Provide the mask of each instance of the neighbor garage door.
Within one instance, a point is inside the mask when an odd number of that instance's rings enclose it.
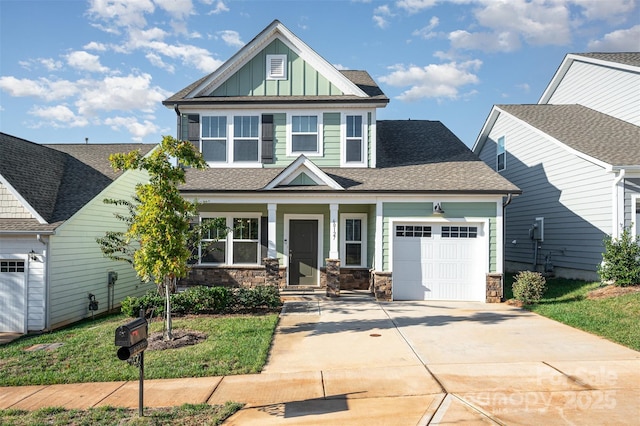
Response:
[[[26,332],[25,327],[25,303],[26,285],[25,260],[4,259],[0,259],[0,332],[18,332],[22,333]]]
[[[485,301],[485,275],[488,263],[487,244],[482,223],[445,224],[439,223],[395,223],[392,252],[393,271],[392,276],[394,300],[440,300]]]

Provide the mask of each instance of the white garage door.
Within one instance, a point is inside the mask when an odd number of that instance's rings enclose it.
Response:
[[[488,263],[487,246],[482,223],[446,224],[425,223],[421,224],[398,223],[393,225],[393,300],[440,300],[485,301],[485,275]]]
[[[22,333],[26,332],[25,327],[25,289],[26,285],[25,260],[5,259],[0,259],[0,332],[18,332]]]

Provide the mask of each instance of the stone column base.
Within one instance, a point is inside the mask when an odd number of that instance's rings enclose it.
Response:
[[[339,297],[340,293],[340,259],[326,259],[326,297]]]
[[[503,288],[502,281],[503,275],[495,273],[490,273],[486,275],[486,303],[498,303],[502,302],[503,298]]]
[[[370,276],[371,282],[371,287],[377,301],[392,301],[392,272],[372,271]]]

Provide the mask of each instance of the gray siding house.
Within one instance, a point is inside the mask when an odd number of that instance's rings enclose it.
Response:
[[[0,132],[0,256],[0,332],[35,332],[53,329],[118,306],[126,295],[141,295],[154,286],[141,283],[129,265],[107,259],[103,256],[95,239],[109,230],[123,229],[123,223],[114,217],[115,207],[103,203],[103,198],[130,199],[137,183],[146,181],[146,176],[138,172],[114,173],[108,160],[110,153],[125,152],[137,149],[146,154],[156,145],[129,144],[106,144],[102,145],[72,144],[41,145]],[[90,294],[98,303],[98,310],[89,311]]]
[[[341,289],[369,289],[383,300],[422,300],[426,299],[500,301],[503,258],[503,196],[520,193],[518,188],[486,165],[440,122],[421,120],[376,120],[377,111],[390,101],[366,71],[338,70],[278,21],[273,22],[213,73],[189,85],[162,103],[177,112],[177,137],[190,141],[202,152],[210,167],[205,170],[188,170],[186,183],[181,190],[185,197],[199,202],[199,221],[222,219],[231,231],[216,242],[219,251],[201,254],[184,285],[225,283],[234,286],[251,286],[273,280],[283,289],[327,289],[328,294],[337,295]],[[221,236],[205,235],[204,243]]]
[[[603,239],[606,235],[619,236],[623,227],[629,227],[636,236],[640,230],[640,78],[640,53],[596,53],[567,55],[549,84],[537,105],[494,105],[473,147],[482,160],[522,189],[523,193],[510,204],[505,213],[505,260],[507,270],[514,271],[526,269],[544,271],[563,277],[598,280],[597,267],[602,261]]]

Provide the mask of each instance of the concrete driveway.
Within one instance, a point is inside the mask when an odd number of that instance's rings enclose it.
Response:
[[[640,353],[523,310],[503,304],[439,302],[405,302],[377,303],[365,294],[348,293],[337,299],[308,296],[293,297],[286,303],[268,363],[257,386],[275,386],[283,394],[281,400],[266,404],[252,402],[227,422],[234,425],[307,424],[345,424],[424,425],[465,424],[533,425],[640,424]],[[222,381],[221,394],[232,389],[234,383]]]

